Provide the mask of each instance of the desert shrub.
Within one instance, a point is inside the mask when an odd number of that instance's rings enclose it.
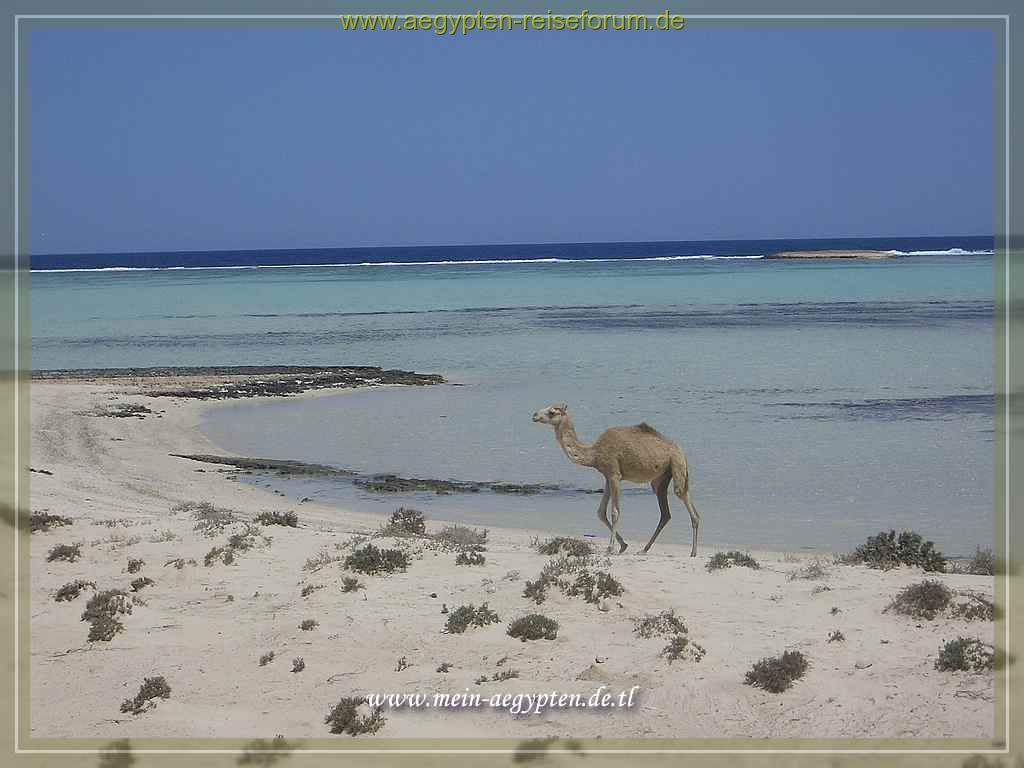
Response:
[[[202,502],[189,509],[195,521],[195,530],[205,536],[211,537],[220,533],[227,527],[238,520],[237,514],[232,510],[216,507],[208,502]]]
[[[365,588],[363,584],[355,577],[345,576],[342,581],[341,591],[347,593],[356,591],[356,590]]]
[[[448,550],[471,550],[480,551],[485,548],[488,534],[487,530],[479,531],[473,528],[459,525],[449,525],[431,537],[433,542],[440,548]]]
[[[62,544],[56,545],[51,548],[46,558],[47,562],[60,561],[74,562],[81,558],[81,544],[77,543],[72,545]]]
[[[946,642],[940,649],[935,664],[935,669],[942,671],[975,671],[980,672],[993,670],[995,660],[994,647],[977,639],[959,637],[954,640]]]
[[[323,588],[323,585],[305,584],[300,593],[303,598],[307,597],[315,591]]]
[[[181,540],[179,536],[171,530],[167,529],[152,534],[148,540],[152,543],[162,543]]]
[[[910,585],[901,590],[887,607],[885,611],[891,610],[899,614],[909,616],[916,619],[924,619],[931,620],[948,608],[953,598],[953,592],[944,584],[936,580],[925,580],[925,581]]]
[[[382,527],[380,533],[384,536],[400,537],[405,536],[424,536],[426,531],[425,518],[422,512],[402,507],[393,512],[387,524]]]
[[[789,688],[795,680],[802,678],[808,666],[808,662],[802,653],[798,651],[786,651],[781,656],[765,658],[754,664],[745,677],[745,683],[775,693],[781,692]]]
[[[208,567],[219,561],[228,566],[234,562],[234,557],[232,552],[223,546],[219,546],[211,548],[204,557],[204,565]]]
[[[607,572],[601,571],[594,573],[587,571],[582,571],[572,583],[563,587],[565,594],[571,597],[582,596],[588,603],[599,603],[603,598],[622,595],[625,589],[622,584]]]
[[[274,660],[275,656],[275,651],[269,651],[261,656],[259,660],[259,666],[265,666]]]
[[[178,557],[180,558],[174,558],[168,561],[163,566],[166,567],[172,565],[179,570],[183,569],[187,565],[196,566],[197,562],[193,559],[189,558],[187,561],[185,558]]]
[[[449,614],[446,624],[446,631],[453,634],[462,634],[469,626],[482,627],[500,621],[498,615],[493,611],[489,609],[487,603],[477,607],[471,604],[458,607]]]
[[[400,672],[412,666],[408,661],[406,656],[403,656],[398,659],[395,671]]]
[[[320,625],[316,620],[312,619],[305,619],[299,624],[299,628],[304,631],[309,631]]]
[[[385,719],[381,714],[381,707],[370,708],[369,714],[360,713],[360,707],[365,706],[369,708],[366,697],[344,697],[331,710],[325,718],[325,722],[329,727],[330,732],[334,734],[346,734],[353,736],[376,732],[384,725]]]
[[[127,571],[129,574],[136,573],[142,568],[144,564],[144,560],[136,558],[129,558],[127,565]]]
[[[171,694],[171,689],[163,676],[144,679],[139,691],[133,699],[126,699],[121,706],[121,712],[134,714],[138,714],[149,708],[158,698],[169,699]]]
[[[954,604],[950,612],[952,617],[970,621],[974,620],[991,621],[995,619],[996,611],[993,602],[982,596],[972,593],[961,593],[966,600]]]
[[[648,614],[635,620],[634,632],[642,638],[661,637],[674,634],[686,634],[688,630],[683,620],[676,616],[673,609],[669,609],[656,614]]]
[[[536,549],[540,554],[550,556],[561,554],[578,557],[593,555],[595,551],[593,544],[587,541],[568,537],[554,537],[537,544]]]
[[[932,541],[925,541],[922,536],[912,531],[904,531],[897,537],[894,529],[868,538],[865,543],[855,548],[853,552],[839,559],[843,564],[864,564],[871,568],[882,569],[889,569],[902,565],[917,566],[928,572],[945,572],[947,563],[946,558],[935,549]]]
[[[997,562],[992,549],[988,548],[983,549],[978,547],[973,557],[958,570],[958,572],[973,575],[995,575],[997,571]]]
[[[298,527],[298,516],[294,511],[280,512],[275,511],[273,512],[264,512],[256,517],[256,522],[263,525],[274,525],[294,528]]]
[[[592,558],[586,556],[582,557],[575,557],[564,555],[548,561],[543,567],[537,579],[533,581],[527,581],[524,588],[523,596],[532,599],[535,603],[540,604],[546,599],[548,590],[553,586],[557,586],[564,590],[568,589],[571,583],[567,577],[572,574],[581,574],[587,571],[592,564]]]
[[[219,561],[225,565],[232,565],[235,561],[237,555],[251,550],[259,543],[266,545],[271,542],[271,538],[263,535],[259,527],[250,523],[246,523],[242,531],[229,535],[226,545],[212,548],[204,557],[204,564],[209,567]]]
[[[507,634],[522,641],[543,639],[554,640],[557,636],[559,626],[556,621],[538,614],[531,614],[515,620],[508,627]]]
[[[456,565],[468,565],[472,566],[483,565],[486,559],[485,556],[475,551],[467,551],[458,552],[455,561]]]
[[[451,670],[452,666],[449,662],[444,662],[436,668],[436,673],[447,673]]]
[[[841,642],[845,641],[845,637],[843,633],[839,630],[833,630],[829,635],[826,642]]]
[[[88,641],[109,641],[124,628],[117,616],[124,614],[132,614],[132,601],[125,592],[116,589],[103,591],[93,595],[87,603],[80,620],[90,622],[90,630],[88,636]]]
[[[315,555],[307,559],[303,567],[303,571],[315,572],[332,563],[340,560],[342,558],[333,555],[325,549],[323,549]]]
[[[344,565],[346,569],[370,575],[385,574],[406,570],[411,562],[408,554],[400,550],[394,549],[380,549],[370,543],[353,552],[345,558]]]
[[[827,567],[820,560],[816,560],[800,568],[789,573],[786,577],[790,580],[817,580],[827,577],[829,572]]]
[[[141,577],[134,579],[131,583],[131,592],[138,592],[144,588],[155,584],[154,580],[148,577]]]
[[[291,672],[296,673],[303,671],[305,668],[305,663],[303,657],[298,657],[293,660]]]
[[[41,512],[32,512],[29,517],[29,529],[31,533],[42,532],[47,532],[56,527],[61,527],[73,524],[74,520],[68,517]]]
[[[88,588],[96,588],[95,582],[82,580],[76,580],[60,587],[56,592],[54,596],[55,601],[71,601],[77,598],[83,589]]]
[[[490,677],[483,675],[478,678],[474,681],[476,685],[488,682],[498,682],[521,677],[520,674],[516,669],[509,668],[495,673]]]
[[[716,553],[711,557],[706,565],[708,572],[731,567],[735,565],[755,569],[759,569],[760,565],[755,559],[748,554],[734,550],[726,552],[720,552]]]
[[[705,656],[706,652],[703,647],[689,640],[689,638],[682,634],[676,634],[662,650],[659,655],[665,657],[670,664],[674,661],[684,658],[689,658],[694,661],[700,661]]]
[[[812,590],[812,594],[815,595],[822,593],[822,592],[831,591],[831,587],[824,585],[820,584],[815,586]]]

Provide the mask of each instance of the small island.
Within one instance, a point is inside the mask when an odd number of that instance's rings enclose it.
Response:
[[[867,250],[819,250],[817,251],[785,251],[767,255],[766,259],[884,259],[895,258],[898,254],[891,251]]]

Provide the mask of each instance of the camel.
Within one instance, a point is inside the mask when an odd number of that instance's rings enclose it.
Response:
[[[597,469],[606,478],[605,490],[598,509],[598,517],[611,532],[608,550],[610,555],[618,541],[620,555],[628,546],[618,532],[621,481],[641,483],[649,482],[658,499],[661,517],[653,535],[642,551],[646,554],[671,517],[668,501],[668,487],[671,480],[674,484],[674,491],[687,507],[692,525],[692,557],[696,556],[700,516],[689,495],[689,478],[687,461],[680,447],[645,422],[635,426],[614,427],[605,431],[591,444],[582,443],[577,436],[566,404],[554,404],[536,411],[533,416],[533,422],[553,425],[557,439],[567,457],[576,464]],[[608,517],[609,503],[611,507],[611,522]]]

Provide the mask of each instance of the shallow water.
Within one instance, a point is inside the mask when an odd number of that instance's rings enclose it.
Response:
[[[694,498],[704,520],[701,534],[707,542],[754,547],[846,548],[883,528],[916,528],[948,552],[965,553],[992,540],[992,257],[957,255],[874,261],[793,262],[734,260],[324,268],[229,271],[33,274],[33,351],[35,367],[214,364],[372,364],[441,373],[460,386],[381,390],[263,404],[241,403],[213,410],[203,429],[223,449],[243,455],[297,459],[420,477],[554,483],[589,488],[603,485],[598,473],[568,463],[549,429],[529,421],[534,410],[551,402],[568,402],[584,441],[610,426],[647,421],[682,444],[691,465]],[[341,481],[272,481],[281,490],[386,513],[400,504],[420,506],[432,517],[605,535],[594,514],[599,496],[578,493],[534,496],[370,496]],[[657,503],[647,489],[624,497],[623,530],[637,547],[657,522]],[[663,539],[686,543],[691,535],[683,507],[673,499],[675,516]]]

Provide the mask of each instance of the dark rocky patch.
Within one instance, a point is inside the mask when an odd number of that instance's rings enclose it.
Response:
[[[324,476],[353,476],[353,471],[320,464],[315,464],[289,460],[222,456],[201,454],[172,454],[171,456],[200,462],[232,466],[242,470],[253,471],[270,472],[281,475]]]
[[[451,493],[478,493],[486,489],[496,493],[528,495],[559,490],[559,486],[540,484],[519,484],[515,483],[463,481],[416,478],[406,478],[391,474],[379,474],[368,477],[358,477],[353,481],[355,485],[370,491],[381,493],[430,492],[441,495]]]

